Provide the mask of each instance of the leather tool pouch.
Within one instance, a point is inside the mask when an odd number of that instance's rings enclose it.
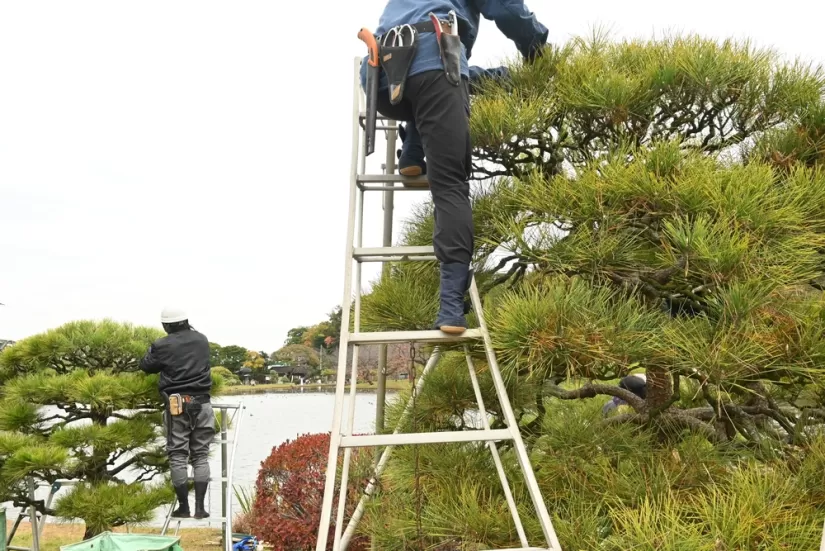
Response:
[[[183,414],[183,400],[180,394],[173,394],[169,396],[169,414],[172,416],[177,416]]]
[[[446,33],[441,33],[440,42],[440,52],[447,80],[451,84],[455,86],[459,85],[461,81],[460,69],[461,49],[461,45],[460,36]]]
[[[417,41],[409,45],[395,46],[381,45],[379,56],[381,65],[387,76],[388,82],[390,101],[392,105],[398,104],[403,98],[406,80],[410,68],[415,56],[417,48]]]

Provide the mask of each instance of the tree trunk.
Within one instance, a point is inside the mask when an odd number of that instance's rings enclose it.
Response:
[[[91,455],[91,462],[86,474],[86,479],[90,482],[94,483],[103,481],[107,479],[108,453],[103,452],[97,447],[93,445]],[[106,427],[108,418],[107,414],[93,408],[90,412],[93,424]]]
[[[83,535],[83,540],[87,540],[101,533],[102,533],[102,531],[96,530],[94,530],[87,524],[85,528],[84,537]]]
[[[649,410],[655,409],[667,403],[673,392],[673,387],[670,373],[665,369],[658,367],[651,367],[646,370],[647,392],[646,404]]]

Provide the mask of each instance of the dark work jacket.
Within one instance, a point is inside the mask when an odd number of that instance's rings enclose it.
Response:
[[[178,393],[188,395],[202,395],[210,393],[212,384],[210,368],[210,350],[207,338],[202,334],[194,330],[183,330],[159,339],[152,344],[140,364],[140,369],[147,373],[160,373],[159,392],[168,395]]]
[[[454,10],[459,21],[458,25],[462,44],[461,73],[466,79],[472,75],[468,63],[477,37],[481,18],[493,21],[501,33],[513,42],[524,58],[530,58],[547,43],[549,30],[538,21],[522,0],[388,0],[374,33],[381,36],[394,26],[405,24],[413,24],[429,20],[428,14],[432,12],[441,19],[445,19],[450,10]],[[435,33],[422,33],[418,38],[418,49],[407,76],[443,68]],[[361,63],[361,85],[365,86],[367,63]],[[387,87],[385,74],[382,69],[379,88],[383,90]]]

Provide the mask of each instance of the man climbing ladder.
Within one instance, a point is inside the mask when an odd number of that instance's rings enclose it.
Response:
[[[377,37],[364,28],[357,35],[367,44],[369,55],[356,63],[354,78],[352,160],[341,329],[335,400],[316,551],[326,551],[331,538],[333,551],[346,551],[394,446],[440,444],[488,445],[504,494],[521,546],[508,551],[561,551],[507,392],[484,317],[477,286],[469,268],[473,252],[473,226],[468,184],[471,168],[468,74],[467,62],[481,15],[493,20],[529,60],[538,54],[547,40],[547,30],[537,22],[520,0],[390,0],[382,17]],[[393,434],[354,434],[355,411],[360,345],[403,343],[437,345],[415,386],[417,394],[447,348],[462,344],[483,428],[425,432],[403,432],[404,421],[415,401],[409,401]],[[412,162],[428,163],[429,186],[435,206],[434,246],[365,247],[363,243],[364,200],[365,192],[425,189],[419,182],[392,175],[392,148],[388,148],[388,164],[385,175],[366,174],[366,157],[374,151],[377,110],[386,118],[414,123],[410,140],[420,133],[423,154],[412,158]],[[439,260],[441,273],[440,308],[434,331],[409,330],[364,333],[361,328],[361,265],[366,262],[413,262]],[[510,442],[515,462],[521,473],[547,547],[531,547],[507,478],[506,468],[495,443]],[[372,477],[349,521],[345,523],[350,464],[354,448],[385,446]],[[471,342],[483,345],[488,372],[492,378],[504,428],[493,429],[487,415],[470,351]],[[468,329],[464,316],[464,295],[468,292],[480,327]],[[348,413],[344,415],[347,365],[350,377]],[[389,143],[395,143],[395,127],[386,127]],[[366,114],[362,114],[362,88],[366,93]],[[339,490],[337,508],[332,501],[336,486]],[[343,450],[343,464],[337,464]]]
[[[418,135],[427,164],[428,178],[433,199],[435,228],[433,238],[435,255],[440,263],[440,307],[434,327],[448,334],[462,334],[466,329],[464,298],[470,283],[470,267],[474,246],[474,230],[468,183],[472,167],[469,122],[469,59],[478,31],[481,16],[494,21],[501,32],[514,42],[525,59],[533,60],[547,43],[548,31],[527,8],[522,0],[388,0],[374,37],[363,31],[359,36],[370,46],[371,53],[362,65],[361,82],[368,95],[367,107],[395,120],[412,122],[412,134],[405,142],[408,148],[417,143]],[[371,97],[377,86],[377,96]]]

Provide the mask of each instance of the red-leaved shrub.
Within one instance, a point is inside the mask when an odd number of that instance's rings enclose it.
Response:
[[[250,518],[254,534],[277,551],[313,551],[315,547],[320,519],[330,438],[328,434],[305,434],[292,441],[287,441],[275,448],[267,459],[263,461],[256,483],[256,494]],[[365,478],[368,474],[364,460],[369,461],[367,450],[353,449],[350,471],[344,527],[348,521],[366,484]],[[332,548],[338,501],[338,488],[336,484],[327,550]],[[367,539],[355,536],[351,541],[348,550],[360,551],[366,547]],[[342,453],[339,457],[339,474],[342,462]]]

